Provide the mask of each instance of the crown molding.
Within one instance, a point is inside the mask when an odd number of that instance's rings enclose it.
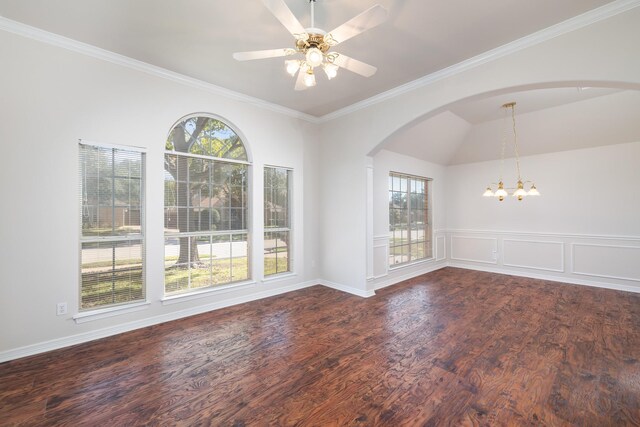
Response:
[[[245,103],[274,112],[313,123],[318,123],[320,118],[308,114],[219,86],[160,67],[69,38],[34,27],[0,16],[0,30],[38,41],[101,60],[122,66],[194,88],[225,97],[229,99]]]
[[[390,99],[468,70],[562,35],[588,26],[625,12],[640,6],[640,0],[617,0],[521,38],[458,63],[427,75],[364,100],[322,116],[318,118],[320,123],[324,123]]]
[[[91,45],[46,31],[0,16],[0,29],[15,34],[139,71],[188,86],[291,117],[317,124],[324,123],[390,99],[468,70],[559,36],[607,19],[640,6],[640,0],[616,0],[605,5],[478,55],[420,78],[322,116],[315,116],[212,84]]]

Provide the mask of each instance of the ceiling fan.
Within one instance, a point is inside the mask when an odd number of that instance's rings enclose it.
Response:
[[[308,0],[311,8],[311,27],[304,28],[290,10],[284,0],[261,0],[265,5],[295,38],[295,48],[286,48],[234,53],[233,57],[239,61],[291,56],[298,54],[304,55],[304,59],[293,59],[285,61],[287,72],[293,76],[298,74],[295,86],[295,90],[303,90],[316,85],[314,69],[321,66],[329,79],[336,77],[338,69],[342,68],[366,77],[374,75],[378,68],[330,50],[335,46],[355,36],[384,22],[387,17],[387,10],[378,4],[368,9],[330,32],[315,27],[314,8],[316,0]]]

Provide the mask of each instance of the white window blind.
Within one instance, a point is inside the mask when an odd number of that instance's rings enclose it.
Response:
[[[290,241],[291,237],[291,220],[290,199],[292,175],[292,170],[284,168],[272,167],[264,167],[264,174],[264,275],[267,276],[291,271]]]
[[[389,176],[389,224],[390,230],[389,253],[389,264],[392,266],[432,257],[431,218],[431,210],[429,192],[430,179],[392,172]]]
[[[144,181],[145,153],[131,149],[93,145],[80,142],[80,165],[79,170],[81,222],[80,255],[81,260],[80,285],[80,311],[92,310],[109,306],[124,304],[145,299],[144,266],[145,253],[144,246]]]

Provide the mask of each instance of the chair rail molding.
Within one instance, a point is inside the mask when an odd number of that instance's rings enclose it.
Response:
[[[446,234],[450,244],[450,250],[447,254],[447,265],[456,267],[550,280],[573,284],[593,286],[640,293],[640,236],[628,235],[608,235],[544,232],[492,230],[478,229],[447,229]],[[490,261],[493,249],[491,242],[495,242],[495,261]]]

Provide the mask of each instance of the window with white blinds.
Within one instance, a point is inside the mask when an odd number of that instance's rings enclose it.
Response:
[[[389,253],[389,265],[394,266],[432,257],[430,185],[431,179],[398,173],[391,172],[389,176],[389,224],[390,230]]]
[[[290,241],[291,231],[290,194],[292,172],[290,169],[274,167],[264,167],[264,275],[267,276],[291,271]]]
[[[84,311],[145,300],[144,262],[145,255],[144,244],[144,181],[145,153],[131,149],[92,145],[81,141],[80,146],[80,165],[79,169],[81,222],[80,255],[81,260],[80,285],[80,310]]]

